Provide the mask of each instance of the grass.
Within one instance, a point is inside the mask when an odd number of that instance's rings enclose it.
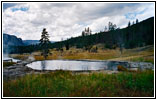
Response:
[[[35,60],[40,60],[38,61],[42,60],[45,60],[43,56],[40,55],[36,55],[34,56]],[[54,56],[48,56],[46,59],[48,60],[57,59],[57,56],[53,55]]]
[[[149,62],[153,64],[154,64],[154,58],[152,57],[137,57],[139,58],[134,58],[130,60],[132,61],[136,62],[134,61],[143,62]]]
[[[12,65],[17,64],[14,62],[3,62],[3,67],[11,66]]]
[[[15,59],[26,60],[29,56],[29,54],[10,54],[9,56]]]
[[[5,81],[3,83],[3,96],[6,97],[13,97],[11,96],[18,97],[150,97],[154,96],[154,72],[150,70],[146,70],[148,71],[138,72],[121,72],[117,74],[108,74],[102,73],[78,74],[74,74],[70,72],[66,71],[58,71],[45,74],[36,74],[28,75],[24,77],[15,80]]]

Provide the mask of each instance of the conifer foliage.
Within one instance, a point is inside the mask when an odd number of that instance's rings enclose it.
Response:
[[[49,52],[49,48],[48,48],[50,43],[49,39],[49,35],[47,31],[46,32],[46,28],[44,28],[41,35],[41,39],[39,40],[40,42],[40,44],[39,44],[42,49],[42,51],[41,55],[44,56],[45,60],[48,56]]]

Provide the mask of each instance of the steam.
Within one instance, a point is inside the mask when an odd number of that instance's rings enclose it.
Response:
[[[3,44],[3,53],[6,54],[10,54],[13,50],[14,52],[14,47],[12,46],[8,46],[10,45]]]
[[[28,58],[27,60],[30,61],[34,61],[35,59],[33,55],[31,54]]]
[[[10,59],[8,55],[9,54],[3,54],[3,60],[7,60]]]

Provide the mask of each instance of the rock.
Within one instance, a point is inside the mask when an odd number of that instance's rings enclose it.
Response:
[[[11,66],[4,68],[3,69],[3,76],[4,80],[9,80],[7,79],[11,80],[9,79],[14,79],[18,77],[21,77],[27,74],[28,73],[29,73],[33,70],[31,68],[27,68],[29,67],[22,65],[24,64],[20,64],[20,65]]]
[[[118,65],[119,67],[119,65],[124,67],[130,70],[136,70],[140,69],[141,70],[150,69],[154,69],[154,65],[152,63],[142,62],[133,62],[119,61],[108,61],[108,64],[107,65],[109,70],[115,70],[113,71],[118,70],[117,67]]]
[[[127,71],[127,68],[121,65],[118,65],[117,68],[118,71]]]
[[[116,61],[109,61],[107,65],[109,70],[118,70],[117,67],[119,65],[124,66],[122,67],[129,68],[130,66],[130,64],[128,62]]]
[[[140,62],[139,61],[139,66],[141,70],[148,69],[154,69],[154,65],[152,63]]]
[[[130,67],[133,68],[137,68],[141,70],[150,69],[154,69],[154,65],[152,63],[142,62],[130,62]]]

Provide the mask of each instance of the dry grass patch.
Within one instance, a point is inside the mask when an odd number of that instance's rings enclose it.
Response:
[[[3,67],[11,66],[17,63],[13,62],[3,62]]]
[[[31,55],[29,54],[10,54],[9,56],[15,59],[25,60]]]

